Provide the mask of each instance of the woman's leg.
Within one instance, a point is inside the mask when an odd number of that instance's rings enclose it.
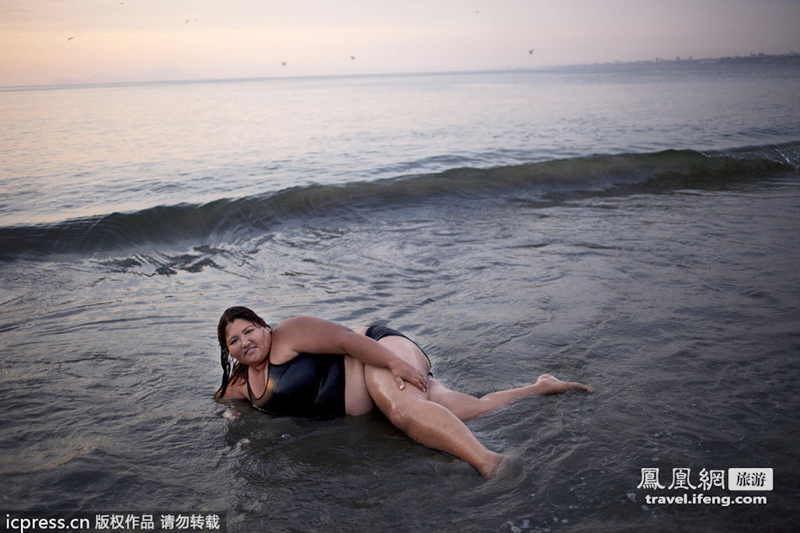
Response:
[[[590,388],[580,383],[574,382],[564,382],[548,374],[540,375],[535,384],[518,388],[490,393],[480,398],[449,389],[436,380],[429,379],[429,399],[444,406],[462,420],[469,420],[487,412],[505,405],[519,398],[531,395],[540,394],[544,395],[564,393],[570,390],[580,390],[586,392],[591,392]]]
[[[365,376],[368,391],[378,407],[389,419],[393,424],[415,440],[429,447],[447,452],[468,462],[484,476],[489,477],[496,472],[504,457],[500,454],[491,451],[481,444],[465,424],[445,406],[430,400],[427,394],[414,387],[398,388],[396,380],[389,370],[366,365]],[[385,338],[379,341],[409,362],[427,373],[429,369],[428,361],[415,344],[401,337],[394,336]]]

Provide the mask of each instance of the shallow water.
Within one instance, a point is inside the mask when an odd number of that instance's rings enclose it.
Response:
[[[638,148],[620,130],[600,147],[584,132],[584,147],[562,157],[518,136],[527,126],[507,127],[495,141],[490,128],[461,133],[462,122],[492,115],[496,86],[484,81],[481,90],[445,76],[426,86],[425,94],[478,91],[481,108],[444,120],[445,139],[411,163],[414,145],[402,121],[377,150],[351,162],[344,155],[329,164],[345,170],[325,182],[323,169],[305,185],[298,170],[242,182],[242,188],[230,191],[213,160],[236,160],[239,149],[226,145],[207,157],[195,136],[183,140],[198,172],[174,180],[189,193],[184,205],[154,193],[131,194],[132,210],[121,210],[107,190],[75,185],[42,193],[46,204],[26,218],[30,205],[12,196],[3,214],[0,290],[3,400],[0,509],[11,511],[225,511],[230,531],[709,531],[787,531],[800,526],[796,502],[800,486],[797,419],[800,334],[800,180],[792,117],[714,132],[732,119],[714,111],[672,136],[660,103],[619,123],[650,125]],[[382,320],[419,340],[431,357],[438,380],[474,395],[530,382],[543,372],[591,384],[596,393],[529,398],[469,424],[486,446],[515,457],[521,471],[508,480],[486,482],[462,462],[411,442],[378,415],[325,422],[274,418],[250,410],[234,422],[220,416],[227,407],[210,399],[220,380],[213,327],[222,310],[233,303],[251,306],[271,322],[300,313],[323,317],[355,327]],[[640,489],[643,468],[660,468],[662,485],[670,485],[672,468],[690,468],[695,486],[701,469],[774,468],[775,488],[764,505],[648,505],[645,497],[682,491]],[[765,76],[689,74],[666,81],[599,77],[583,71],[538,90],[571,103],[567,88],[601,97],[607,110],[595,122],[606,125],[619,90],[696,92],[698,87],[745,78],[728,99],[752,93]],[[12,93],[11,98],[119,98],[135,118],[140,86]],[[96,185],[111,168],[124,185],[131,177],[97,151],[47,172],[52,182],[84,165]],[[534,90],[522,78],[495,79],[506,95],[496,105],[500,116],[513,116],[520,96]],[[583,104],[576,103],[555,118],[541,120],[554,131],[551,145],[571,146],[568,122]],[[155,167],[145,190],[184,163],[141,147]],[[289,168],[323,168],[331,152],[318,156],[295,147],[300,155],[284,154]],[[149,96],[166,109],[175,92],[200,90],[191,84],[153,87]],[[327,140],[356,152],[357,120]],[[242,148],[252,159],[228,170],[234,182],[247,165],[269,165],[271,155]],[[474,163],[499,146],[523,150],[518,161],[491,156],[484,166]],[[460,146],[476,170],[455,172],[451,159]],[[231,103],[247,83],[215,86]],[[648,153],[663,148],[717,149],[710,158],[695,152]],[[72,192],[89,203],[58,216]],[[770,123],[780,131],[760,145],[753,135]],[[12,163],[15,169],[38,166],[20,150]],[[581,159],[591,149],[613,153],[619,144],[619,157]],[[218,196],[208,184],[192,185],[202,173],[218,181]],[[383,163],[394,139],[398,140],[397,161]],[[705,122],[712,128],[693,139],[688,132]],[[128,122],[122,131],[130,140],[141,133]],[[368,91],[390,92],[382,78]],[[707,495],[738,495],[712,486]],[[365,80],[347,80],[346,88],[361,87]],[[228,124],[223,114],[204,122]],[[17,182],[3,180],[9,196]],[[790,105],[766,101],[762,109]],[[170,137],[160,126],[156,138]]]

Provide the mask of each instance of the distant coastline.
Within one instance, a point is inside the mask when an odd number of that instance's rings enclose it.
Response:
[[[573,67],[600,66],[633,66],[656,65],[666,66],[695,64],[693,65],[732,65],[736,64],[747,65],[760,64],[783,65],[795,65],[800,66],[800,54],[794,52],[784,54],[774,54],[754,53],[747,56],[726,56],[715,58],[708,58],[696,59],[692,57],[677,57],[670,59],[657,57],[649,60],[629,61],[618,61],[602,63],[575,65],[565,65],[566,68]]]

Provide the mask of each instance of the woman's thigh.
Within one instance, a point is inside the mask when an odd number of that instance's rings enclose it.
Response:
[[[357,416],[368,413],[377,404],[381,412],[401,402],[416,399],[427,399],[427,395],[415,387],[409,385],[403,389],[406,393],[402,395],[394,377],[388,369],[366,365],[350,357],[345,357],[346,383],[346,409],[348,415]],[[378,341],[391,350],[398,356],[425,374],[430,373],[430,363],[427,357],[415,343],[403,337],[393,335],[384,337]],[[367,327],[354,330],[360,334],[366,334]]]
[[[371,397],[381,411],[391,417],[391,412],[402,411],[408,406],[408,402],[414,402],[420,400],[427,400],[427,393],[413,386],[407,386],[403,389],[399,388],[396,380],[389,369],[365,365],[365,382]],[[430,371],[430,364],[426,356],[415,343],[403,337],[395,336],[383,337],[379,342],[394,352],[396,355],[426,374]]]

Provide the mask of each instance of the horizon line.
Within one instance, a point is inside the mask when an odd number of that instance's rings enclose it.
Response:
[[[92,78],[107,75],[102,73],[81,80],[77,79],[63,78],[40,84],[0,86],[0,90],[53,89],[127,86],[153,84],[215,83],[299,79],[390,76],[441,75],[537,71],[553,69],[562,69],[586,67],[613,66],[617,67],[626,66],[685,64],[690,63],[702,64],[731,63],[743,63],[764,62],[775,59],[791,59],[800,66],[800,54],[793,51],[779,54],[752,53],[746,56],[739,55],[698,58],[677,56],[673,59],[666,59],[658,57],[652,59],[623,61],[619,60],[589,63],[576,63],[530,67],[510,67],[489,69],[386,72],[335,74],[307,74],[303,75],[226,77],[214,78],[194,77],[167,79],[132,79],[112,81],[88,81]],[[181,69],[174,67],[161,69],[167,71]]]

